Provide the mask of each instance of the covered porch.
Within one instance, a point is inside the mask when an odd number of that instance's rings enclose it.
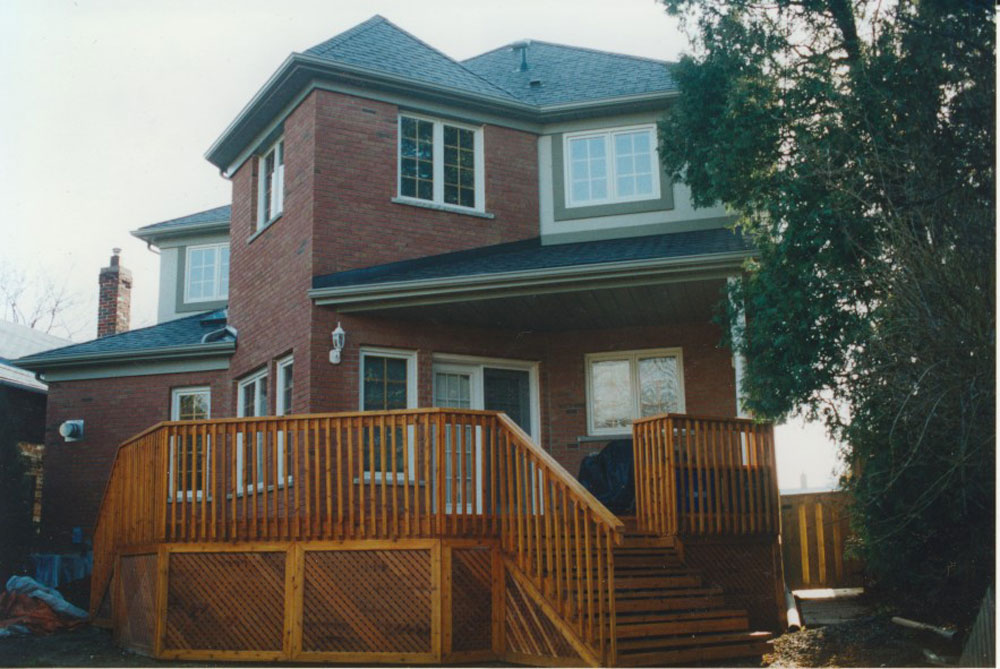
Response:
[[[639,238],[614,239],[547,246],[534,239],[315,277],[310,294],[317,305],[313,338],[318,349],[329,348],[329,332],[342,325],[348,336],[342,367],[320,364],[312,369],[312,387],[340,387],[347,401],[310,404],[311,411],[350,408],[353,394],[362,410],[386,410],[429,406],[504,411],[571,473],[578,473],[581,460],[613,440],[630,438],[632,420],[665,412],[720,416],[738,416],[736,389],[742,362],[719,344],[727,333],[714,321],[728,281],[737,275],[748,252],[742,241],[727,229],[714,229]],[[413,389],[381,403],[370,400],[368,384],[379,385],[381,370],[370,379],[368,361],[394,359],[396,382],[404,377]],[[401,369],[406,356],[412,355],[411,369]],[[325,350],[313,354],[325,364]]]
[[[751,629],[751,617],[691,568],[685,555],[701,536],[740,546],[776,544],[778,506],[771,427],[741,420],[663,414],[635,424],[634,435],[636,517],[617,519],[507,415],[497,412],[432,408],[411,410],[161,423],[121,445],[96,528],[91,613],[112,623],[119,643],[161,658],[426,663],[503,659],[526,664],[614,665],[681,662],[760,654],[768,634]],[[760,565],[735,562],[726,567],[753,580]]]

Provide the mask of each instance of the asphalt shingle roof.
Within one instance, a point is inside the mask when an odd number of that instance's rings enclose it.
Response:
[[[668,258],[747,251],[751,248],[739,234],[727,229],[720,228],[706,230],[543,246],[538,238],[386,264],[313,277],[313,288],[331,288],[468,276],[659,258]]]
[[[134,232],[144,234],[178,230],[190,226],[214,223],[229,223],[231,216],[231,205],[227,204],[219,207],[156,223],[141,227]]]
[[[393,24],[383,17],[376,15],[370,19],[328,40],[309,49],[304,53],[328,60],[396,75],[407,78],[460,89],[476,93],[515,100],[509,93],[467,69],[463,65]]]
[[[669,72],[669,62],[532,40],[526,48],[527,70],[521,72],[521,50],[507,45],[461,62],[466,68],[510,92],[523,102],[540,106],[570,103],[676,90],[677,86]]]
[[[14,362],[19,365],[41,362],[58,362],[60,358],[66,358],[92,354],[117,354],[136,353],[149,350],[199,345],[206,334],[218,330],[226,326],[226,309],[220,309],[215,311],[202,313],[86,342],[54,349],[28,356]]]

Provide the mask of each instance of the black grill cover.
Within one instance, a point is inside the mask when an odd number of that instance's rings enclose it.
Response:
[[[585,457],[581,464],[578,479],[584,487],[612,512],[618,515],[630,515],[634,513],[635,501],[633,453],[633,442],[629,439],[611,441],[598,453],[593,453]]]

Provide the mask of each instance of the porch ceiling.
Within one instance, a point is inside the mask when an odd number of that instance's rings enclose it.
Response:
[[[473,298],[441,304],[428,304],[416,306],[356,306],[342,310],[366,315],[437,324],[538,331],[551,331],[665,325],[686,322],[703,322],[712,319],[716,304],[721,300],[725,279],[700,280],[538,294],[528,294],[488,299]]]

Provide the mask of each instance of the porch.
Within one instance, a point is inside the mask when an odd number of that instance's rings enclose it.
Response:
[[[721,589],[705,583],[720,555],[772,556],[764,596],[781,602],[780,563],[775,561],[779,511],[771,427],[740,419],[717,419],[671,414],[642,419],[633,426],[637,516],[617,519],[504,413],[433,408],[397,411],[160,423],[120,446],[94,535],[95,553],[91,608],[94,616],[113,625],[119,643],[164,659],[434,663],[500,659],[527,664],[604,665],[689,662],[762,653],[766,632],[752,632],[749,613],[728,601]],[[753,563],[723,565],[744,580],[759,578],[759,559]]]

